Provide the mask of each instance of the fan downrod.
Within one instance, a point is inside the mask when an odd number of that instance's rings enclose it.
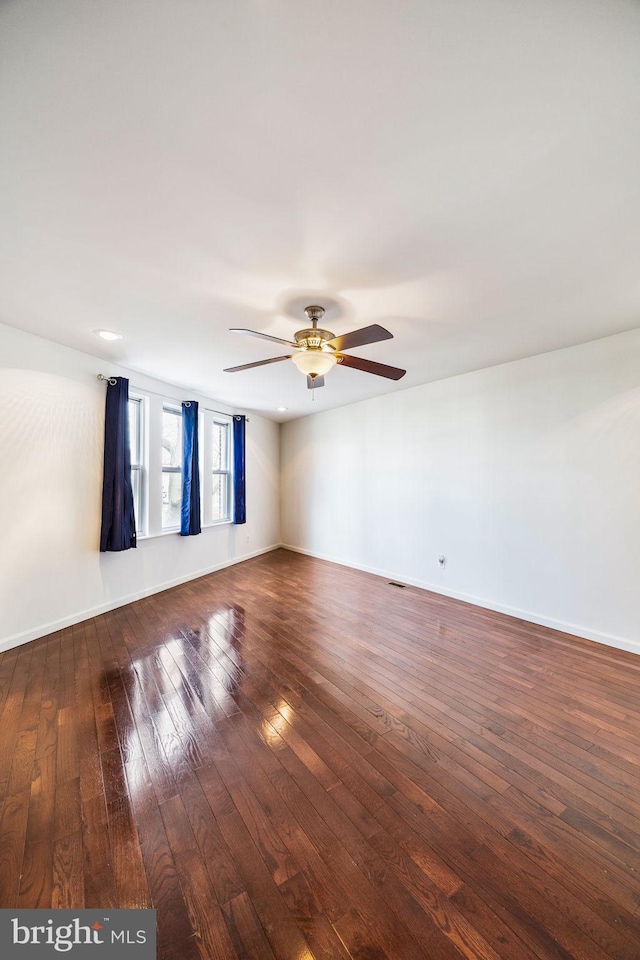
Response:
[[[308,318],[312,323],[314,327],[316,326],[318,321],[321,320],[324,315],[325,311],[323,307],[316,305],[312,305],[306,307],[304,311]]]
[[[311,328],[307,328],[296,332],[294,336],[299,347],[309,350],[318,350],[323,349],[324,344],[328,341],[334,339],[334,334],[330,331],[318,328],[318,322],[324,315],[325,311],[323,307],[316,305],[310,305],[305,308],[304,312],[312,324]],[[331,352],[334,348],[325,348],[327,352]]]

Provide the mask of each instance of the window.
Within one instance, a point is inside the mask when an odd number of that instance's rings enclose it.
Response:
[[[212,463],[211,522],[230,519],[230,498],[231,480],[230,457],[230,422],[214,420],[212,427]]]
[[[183,435],[182,408],[178,400],[153,393],[147,394],[143,388],[137,388],[129,394],[129,422],[131,475],[137,535],[141,538],[152,537],[179,532],[181,523],[183,467]],[[233,417],[199,406],[199,416],[201,516],[203,527],[231,521],[233,498]]]
[[[162,531],[178,529],[180,525],[182,493],[182,415],[181,410],[165,405],[162,411]]]
[[[200,425],[201,453],[201,487],[202,521],[204,526],[222,522],[228,522],[231,518],[232,466],[232,441],[231,418],[204,408]]]
[[[145,535],[145,505],[144,498],[145,484],[144,451],[143,420],[144,405],[142,398],[130,398],[128,402],[131,478],[133,494],[136,531],[138,535]]]

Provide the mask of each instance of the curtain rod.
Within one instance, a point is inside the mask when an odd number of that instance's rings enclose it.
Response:
[[[238,414],[230,414],[222,411],[218,411],[207,407],[203,407],[207,412],[211,412],[216,413],[223,416],[229,417],[232,419],[238,416]],[[245,420],[248,424],[250,422],[250,418],[247,416],[245,416]]]
[[[172,399],[165,396],[165,394],[161,394],[146,388],[136,388],[135,386],[132,388],[146,394],[150,394],[161,398],[162,399]],[[115,378],[104,375],[101,373],[96,376],[99,381],[104,381],[109,382],[110,385],[114,385],[118,382]],[[206,411],[233,418],[234,414],[230,414],[226,412],[215,410],[211,408],[203,407]],[[246,423],[250,422],[250,417],[245,417]],[[190,400],[185,402],[190,406]]]

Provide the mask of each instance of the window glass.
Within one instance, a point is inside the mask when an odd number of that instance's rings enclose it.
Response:
[[[213,475],[212,502],[212,521],[223,520],[229,518],[229,478],[227,474],[220,473]]]
[[[227,440],[228,436],[228,424],[224,423],[213,423],[213,470],[228,470]]]
[[[163,467],[174,467],[181,468],[182,460],[182,418],[181,413],[171,410],[167,408],[163,408],[162,451],[162,461]]]
[[[163,530],[180,526],[181,514],[182,490],[182,476],[181,472],[163,472],[162,501],[162,524]]]
[[[130,459],[132,465],[140,463],[139,450],[140,446],[139,429],[139,425],[140,401],[136,399],[130,399],[128,403],[129,432],[130,448]]]
[[[142,441],[144,405],[140,398],[130,398],[128,404],[131,477],[136,528],[138,535],[143,535],[145,531],[144,497],[145,493],[144,485],[146,476],[145,467],[143,460],[143,445]]]
[[[230,519],[229,499],[230,487],[230,446],[229,442],[230,426],[228,422],[220,422],[214,421],[212,425],[212,457],[211,522]]]

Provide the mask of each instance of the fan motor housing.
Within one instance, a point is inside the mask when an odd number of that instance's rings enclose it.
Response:
[[[326,342],[334,339],[335,334],[327,330],[315,328],[306,328],[295,333],[295,340],[299,347],[306,349],[323,349],[327,352],[331,352],[336,349],[329,345],[324,346]]]

